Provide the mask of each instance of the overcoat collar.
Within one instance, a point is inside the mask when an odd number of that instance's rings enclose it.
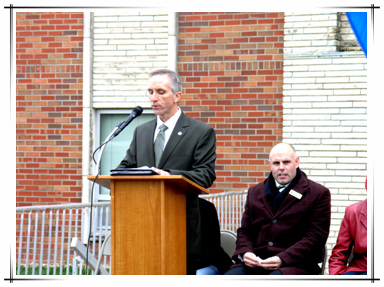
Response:
[[[309,189],[309,182],[304,172],[303,171],[301,177],[296,185],[291,188],[290,193],[289,193],[281,204],[280,208],[277,210],[276,215],[277,216],[284,212],[288,209],[293,208],[292,206],[298,203],[302,200]],[[293,193],[297,192],[295,193],[302,196],[299,198],[291,194]]]
[[[273,197],[271,196],[274,191],[272,189],[275,184],[272,175],[271,175],[266,179],[265,184],[266,184],[265,191],[264,203],[266,208],[273,218],[278,216],[293,205],[299,202],[303,197],[308,190],[309,186],[308,178],[305,173],[301,171],[301,176],[297,183],[294,187],[287,186],[291,188],[285,192],[288,192],[283,201],[280,205],[275,214],[274,213],[272,207],[273,201]],[[301,195],[300,199],[294,196],[290,193],[293,189],[296,193]]]

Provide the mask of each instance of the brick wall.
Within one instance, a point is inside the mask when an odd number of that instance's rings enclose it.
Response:
[[[320,53],[344,51],[362,51],[351,28],[347,17],[345,13],[341,12],[312,13],[308,12],[292,12],[290,13],[285,13],[285,35],[284,50],[286,54],[299,54]]]
[[[338,23],[339,45],[339,51],[362,51],[362,50],[352,29],[347,16],[346,13],[342,12],[338,12]]]
[[[16,13],[16,20],[16,121],[16,143],[17,157],[16,175],[17,179],[16,186],[17,206],[32,205],[55,204],[81,201],[82,120],[82,76],[83,13],[32,13]]]
[[[184,84],[184,95],[180,105],[187,114],[209,124],[215,129],[217,136],[217,157],[216,170],[217,178],[210,193],[246,189],[250,186],[265,179],[269,172],[268,157],[271,147],[282,140],[282,105],[284,13],[258,13],[254,12],[244,13],[197,13],[179,13],[179,42],[178,71]]]

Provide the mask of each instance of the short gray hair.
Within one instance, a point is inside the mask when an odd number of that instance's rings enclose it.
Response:
[[[149,74],[149,78],[150,78],[156,75],[168,75],[168,76],[170,79],[170,87],[173,93],[182,92],[182,83],[180,78],[178,74],[175,72],[171,70],[167,69],[159,69],[154,71]]]

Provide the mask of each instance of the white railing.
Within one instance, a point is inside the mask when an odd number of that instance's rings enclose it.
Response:
[[[89,234],[90,216],[89,218],[90,204],[65,204],[63,205],[16,207],[16,247],[17,275],[27,275],[28,267],[32,267],[32,275],[41,275],[48,274],[50,269],[53,275],[81,275],[86,265],[83,259],[71,249],[71,238],[79,238],[83,244],[87,245]],[[235,232],[240,225],[246,197],[245,191],[204,195],[200,196],[216,205],[221,229]],[[104,239],[110,232],[110,202],[93,204],[92,215],[92,230],[90,240],[89,254],[97,258]],[[104,266],[108,265],[107,259],[104,257]]]
[[[242,215],[244,211],[244,206],[246,199],[247,191],[237,191],[233,192],[218,193],[216,194],[201,195],[200,197],[212,202],[215,206],[219,217],[220,229],[232,231],[236,233],[238,227],[240,227]]]
[[[27,275],[28,267],[32,267],[32,275],[44,275],[43,268],[52,269],[52,275],[73,275],[78,274],[78,270],[83,269],[82,260],[70,247],[71,239],[75,237],[80,239],[85,245],[88,241],[89,227],[90,222],[89,217],[90,204],[66,204],[62,205],[18,207],[16,207],[16,257],[17,265],[16,274]],[[92,211],[92,232],[89,251],[92,255],[97,256],[99,250],[105,235],[110,233],[109,221],[110,211],[110,202],[105,203],[94,203]],[[24,265],[25,271],[20,270]],[[67,269],[63,270],[64,265]]]

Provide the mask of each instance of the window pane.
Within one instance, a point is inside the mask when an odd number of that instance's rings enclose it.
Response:
[[[101,175],[110,175],[110,170],[116,168],[117,166],[124,157],[133,137],[133,133],[135,128],[139,125],[150,120],[154,119],[156,116],[152,114],[142,114],[141,116],[133,120],[120,134],[107,144],[104,150],[102,157],[100,166],[101,170]],[[109,135],[120,122],[126,119],[127,114],[104,114],[104,113],[100,115],[100,144],[102,144]],[[108,189],[101,187],[99,193],[98,200],[105,199],[109,199],[110,192]]]

